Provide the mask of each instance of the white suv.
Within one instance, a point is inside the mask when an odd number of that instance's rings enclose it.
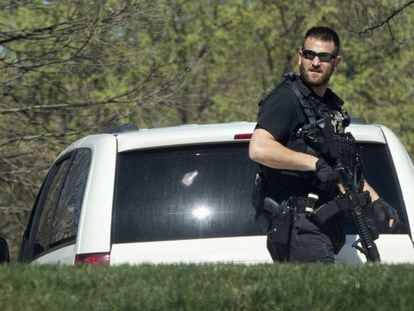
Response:
[[[256,219],[250,201],[251,189],[256,166],[248,157],[248,145],[255,123],[238,122],[229,124],[187,125],[167,128],[130,130],[92,135],[76,141],[60,154],[50,169],[40,190],[22,241],[19,260],[28,262],[73,264],[78,263],[118,264],[196,262],[236,262],[251,263],[272,261],[266,249],[265,223],[263,218]],[[405,150],[394,134],[382,125],[353,125],[349,128],[363,148],[364,175],[386,200],[398,209],[401,223],[396,232],[389,233],[385,227],[380,227],[381,235],[376,242],[383,262],[414,262],[414,252],[410,227],[414,227],[414,168]],[[350,246],[357,236],[350,226],[347,237],[347,244],[336,258],[337,262],[365,262],[365,257]]]

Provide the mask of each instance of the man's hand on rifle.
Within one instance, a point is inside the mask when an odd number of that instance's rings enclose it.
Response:
[[[394,208],[383,199],[379,198],[373,202],[373,207],[374,211],[373,211],[376,216],[380,221],[384,221],[388,220],[388,223],[390,231],[393,231],[397,226],[399,222],[398,212],[397,212],[395,208]]]
[[[316,163],[316,175],[315,186],[319,189],[325,191],[334,191],[338,186],[338,174],[323,158],[319,158],[317,162]]]
[[[364,178],[363,183],[363,190],[369,192],[371,197],[373,217],[377,219],[382,222],[388,220],[388,226],[390,231],[395,230],[399,223],[398,211],[394,208],[383,199],[379,195],[371,185]]]

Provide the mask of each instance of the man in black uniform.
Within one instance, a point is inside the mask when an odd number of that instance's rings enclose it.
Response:
[[[296,134],[301,127],[318,119],[329,116],[333,119],[335,131],[339,138],[344,132],[344,128],[349,124],[349,119],[342,109],[343,101],[327,87],[330,78],[341,62],[339,37],[335,31],[326,27],[314,27],[307,31],[301,49],[298,53],[298,62],[300,75],[289,74],[283,82],[263,100],[256,128],[252,137],[249,148],[249,157],[260,164],[267,186],[268,196],[281,205],[293,207],[295,211],[293,224],[289,229],[289,241],[280,241],[280,231],[277,224],[273,224],[274,218],[270,219],[267,246],[273,260],[278,261],[334,263],[334,254],[338,253],[345,241],[345,216],[340,212],[323,225],[318,225],[304,214],[309,192],[317,194],[316,207],[328,202],[335,198],[341,190],[337,175],[326,159],[311,150]],[[397,214],[393,208],[388,205],[379,204],[388,218],[390,227],[394,227],[398,219]],[[382,202],[374,189],[361,177],[360,186],[364,191],[368,191],[372,201]],[[348,159],[351,163],[354,150],[349,149]]]

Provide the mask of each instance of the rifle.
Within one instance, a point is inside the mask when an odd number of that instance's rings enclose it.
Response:
[[[378,249],[374,241],[378,236],[371,231],[367,223],[367,218],[363,211],[363,205],[361,201],[361,192],[359,194],[355,169],[353,170],[348,166],[344,164],[339,148],[334,139],[334,130],[331,117],[326,117],[304,127],[298,131],[298,136],[303,138],[306,143],[312,148],[321,153],[324,158],[333,168],[337,172],[340,182],[344,188],[345,207],[349,210],[351,216],[359,237],[360,238],[351,245],[364,254],[368,262],[380,262],[380,255]],[[350,144],[355,144],[355,140],[349,132],[344,135]]]

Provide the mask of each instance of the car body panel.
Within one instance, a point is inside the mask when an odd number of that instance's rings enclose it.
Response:
[[[117,136],[118,142],[118,152],[123,152],[129,150],[178,145],[208,143],[234,141],[234,136],[238,134],[252,134],[257,123],[249,122],[233,122],[235,123],[198,125],[185,125],[172,127],[152,129],[142,129],[136,132],[122,133]],[[385,139],[380,127],[363,125],[351,125],[348,130],[352,132],[357,140],[381,143],[385,144]]]
[[[382,234],[375,242],[379,252],[382,263],[393,264],[414,263],[414,251],[413,244],[409,236],[405,234]],[[351,246],[358,239],[358,235],[347,235],[345,245],[335,259],[335,263],[366,263],[366,256]]]
[[[125,133],[91,135],[76,141],[60,154],[59,158],[78,148],[90,148],[92,152],[92,160],[79,222],[79,231],[74,244],[64,246],[46,253],[35,260],[36,263],[55,263],[74,264],[75,255],[80,254],[110,252],[110,263],[114,265],[121,264],[191,262],[240,262],[249,263],[272,262],[266,247],[266,235],[255,236],[212,238],[150,242],[111,244],[111,232],[113,221],[114,186],[117,166],[116,162],[118,153],[132,150],[196,144],[206,144],[222,142],[236,142],[235,135],[253,133],[256,124],[252,122],[234,122],[225,124],[187,125],[155,129],[142,129]],[[406,151],[394,133],[384,126],[351,124],[349,129],[358,141],[369,142],[388,145],[401,189],[410,228],[414,227],[414,167]],[[382,234],[376,242],[383,262],[388,263],[414,262],[414,248],[410,234]],[[335,259],[338,263],[364,263],[366,257],[350,246],[357,237],[348,234],[346,245]],[[242,140],[249,140],[247,135]]]
[[[351,124],[348,128],[347,126],[347,132],[351,132],[357,141],[362,142],[372,142],[385,144],[386,142],[382,128],[382,127],[374,125],[355,124]]]
[[[273,262],[266,248],[266,236],[200,239],[133,243],[113,244],[111,252],[111,265],[127,264],[160,263],[164,264],[181,262],[190,263],[222,262],[243,263],[260,263]],[[412,243],[407,235],[399,235],[383,234],[376,242],[378,248],[380,253],[382,263],[393,264],[411,263],[414,262],[414,251]],[[352,247],[352,243],[359,237],[356,235],[348,235],[345,246],[335,258],[335,263],[365,263],[366,259],[364,255]]]
[[[64,246],[47,253],[37,258],[33,261],[33,264],[58,264],[73,265],[74,263],[74,259],[76,255],[76,249],[75,244],[71,244],[71,245]]]
[[[76,253],[91,253],[99,251],[107,253],[110,249],[110,240],[111,236],[110,231],[112,219],[112,211],[113,193],[116,167],[117,147],[116,138],[112,135],[99,135],[89,137],[81,142],[77,148],[88,148],[92,149],[92,159],[89,177],[87,183],[83,200],[83,206],[80,218],[77,240]]]
[[[185,125],[173,127],[153,129],[143,129],[136,132],[125,133],[118,135],[118,151],[123,152],[128,150],[170,146],[179,145],[193,144],[212,143],[234,141],[234,135],[242,133],[252,133],[256,124],[247,122],[234,122],[236,123],[199,125]]]
[[[131,243],[113,244],[111,252],[111,265],[125,264],[154,263],[175,263],[179,262],[188,263],[224,262],[243,263],[257,263],[272,262],[271,258],[266,249],[266,236],[250,236],[248,237],[214,238],[168,241]]]
[[[404,204],[405,202],[406,211],[410,224],[410,228],[414,228],[414,167],[412,162],[406,150],[395,134],[391,130],[384,126],[379,126],[382,130],[386,138],[387,143],[391,154],[398,179],[400,183]]]

